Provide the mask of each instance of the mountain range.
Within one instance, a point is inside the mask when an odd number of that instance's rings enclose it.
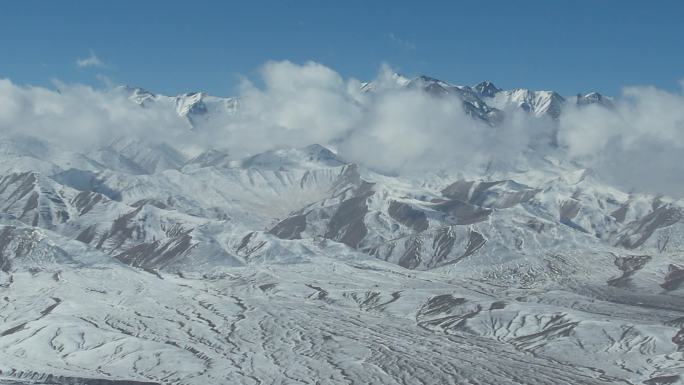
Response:
[[[190,150],[176,142],[120,136],[92,148],[73,149],[36,134],[1,134],[0,140],[0,383],[19,384],[401,384],[684,384],[684,200],[623,189],[605,181],[599,173],[568,158],[556,137],[555,124],[567,106],[613,109],[613,99],[594,92],[566,98],[553,91],[503,90],[488,82],[462,87],[424,76],[411,79],[394,74],[394,87],[459,104],[470,118],[486,127],[499,127],[510,113],[521,113],[552,128],[537,143],[523,151],[519,164],[496,161],[459,168],[438,168],[418,173],[387,172],[349,159],[331,143],[312,143],[303,147],[280,147],[242,157],[212,146]],[[107,92],[129,99],[131,111],[154,108],[173,112],[191,136],[209,125],[238,118],[243,100],[193,93],[167,97],[134,87],[120,87]],[[361,83],[360,92],[372,94],[385,84]]]

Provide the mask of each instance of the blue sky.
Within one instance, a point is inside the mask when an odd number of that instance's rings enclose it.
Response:
[[[166,94],[200,90],[219,95],[233,94],[241,76],[256,77],[259,66],[268,60],[318,61],[346,76],[372,80],[382,62],[407,75],[426,74],[459,84],[473,84],[486,79],[504,88],[554,89],[566,95],[595,90],[615,96],[624,85],[651,85],[671,90],[677,89],[684,73],[684,1],[551,0],[505,1],[312,1],[304,0],[256,1],[51,1],[18,0],[4,1],[0,13],[0,75],[19,84],[46,85],[53,79],[103,86],[104,76],[117,84],[137,85]],[[88,59],[92,52],[100,60],[77,65],[77,59]]]

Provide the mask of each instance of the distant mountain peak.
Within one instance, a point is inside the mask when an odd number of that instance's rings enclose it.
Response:
[[[146,102],[156,99],[157,96],[153,93],[143,88],[125,85],[117,87],[117,90],[121,91],[125,95],[131,100],[137,104],[144,106]]]
[[[494,95],[502,90],[494,85],[492,82],[488,81],[483,81],[475,86],[474,89],[483,97],[494,97]]]
[[[374,81],[361,83],[361,91],[370,93],[379,92],[387,88],[420,90],[437,97],[453,96],[461,99],[468,114],[493,126],[502,120],[503,114],[499,112],[511,109],[518,109],[529,113],[536,117],[547,116],[557,120],[562,112],[563,106],[567,104],[565,99],[558,92],[547,90],[533,90],[522,88],[505,90],[498,87],[491,81],[485,80],[471,87],[454,84],[423,74],[410,78],[397,72],[386,72]],[[199,127],[206,122],[211,121],[218,116],[233,115],[239,110],[239,98],[214,97],[202,91],[182,93],[175,96],[166,96],[150,92],[143,88],[130,86],[117,87],[130,99],[140,106],[146,107],[156,104],[162,106],[172,106],[179,117],[186,119],[193,129]],[[597,104],[606,107],[613,107],[612,99],[597,92],[577,95],[576,104],[581,105]]]
[[[612,107],[613,105],[612,101],[608,98],[597,92],[591,92],[585,95],[577,94],[576,100],[576,104],[579,106],[589,105],[593,104],[597,104],[606,107]]]
[[[426,75],[420,75],[416,77],[416,80],[425,81],[425,82],[429,82],[446,83],[436,78],[431,77]]]
[[[203,114],[207,112],[207,107],[203,100],[206,95],[202,92],[194,92],[190,93],[182,94],[176,97],[176,105],[177,111],[180,116],[195,115],[199,115]]]

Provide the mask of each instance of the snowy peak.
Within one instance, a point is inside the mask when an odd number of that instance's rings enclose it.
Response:
[[[448,93],[450,89],[454,87],[452,85],[444,81],[424,75],[421,75],[409,81],[406,85],[408,87],[420,88],[425,90],[429,92],[434,91],[440,90],[443,92]]]
[[[462,99],[465,111],[474,118],[484,121],[491,125],[497,125],[503,118],[501,111],[522,110],[537,118],[547,117],[553,119],[559,119],[566,101],[558,92],[545,90],[537,91],[522,88],[510,90],[502,90],[489,81],[484,81],[472,87],[455,85],[445,81],[424,75],[409,79],[395,73],[392,83],[400,88],[421,90],[433,96],[439,97],[452,96]],[[578,96],[577,104],[597,104],[607,107],[611,106],[610,100],[597,93],[592,93],[582,96]],[[362,84],[362,89],[366,92],[373,92],[378,90],[377,84],[371,82]]]
[[[502,111],[521,110],[536,118],[559,119],[566,101],[561,95],[553,91],[537,91],[521,88],[510,90],[503,90],[489,81],[483,81],[472,87],[457,85],[430,76],[422,75],[410,79],[396,72],[384,76],[374,81],[361,84],[361,91],[370,93],[379,92],[385,89],[407,89],[420,90],[436,97],[454,97],[462,100],[464,109],[471,117],[491,125],[498,125],[504,118]],[[124,86],[117,88],[125,93],[130,100],[143,107],[155,107],[171,109],[193,129],[200,129],[202,125],[228,121],[236,115],[240,108],[240,99],[236,98],[211,96],[203,92],[186,93],[175,96],[167,96],[155,94],[142,88]],[[597,105],[605,107],[612,107],[611,99],[595,92],[584,95],[577,94],[576,105]]]
[[[226,116],[230,117],[236,113],[239,103],[237,98],[227,97],[219,97],[211,96],[203,92],[193,92],[180,94],[176,96],[167,96],[153,93],[142,88],[126,86],[120,86],[115,89],[115,92],[120,92],[137,105],[147,108],[159,108],[173,111],[181,118],[185,120],[193,127],[200,125],[206,120],[217,119]]]
[[[488,81],[483,81],[475,86],[474,89],[478,92],[481,97],[485,97],[489,98],[494,97],[496,93],[500,92],[502,90],[495,86],[492,82]]]
[[[406,85],[407,88],[411,88],[420,89],[434,96],[439,96],[452,95],[457,96],[467,101],[479,101],[479,98],[476,92],[468,86],[459,86],[450,84],[444,81],[423,75],[420,76],[409,81]]]
[[[144,106],[155,101],[158,96],[143,88],[137,87],[125,86],[121,86],[116,89],[121,92],[129,98],[130,100],[139,105]]]
[[[560,95],[553,91],[533,91],[526,89],[516,89],[508,91],[501,91],[497,93],[493,97],[486,99],[489,104],[503,110],[516,109],[520,109],[529,113],[536,117],[540,117],[547,116],[556,119],[560,116],[565,99]]]
[[[193,93],[188,93],[180,95],[176,97],[176,110],[179,116],[185,117],[191,114],[194,115],[201,115],[206,113],[208,109],[203,100],[206,95],[201,92],[195,92]]]
[[[579,106],[583,106],[596,104],[604,107],[613,108],[613,103],[611,99],[597,92],[592,92],[584,95],[580,94],[577,94],[576,99],[576,104]]]

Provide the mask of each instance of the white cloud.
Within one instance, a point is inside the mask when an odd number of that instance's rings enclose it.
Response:
[[[538,132],[536,123],[522,114],[512,114],[506,124],[496,128],[474,120],[464,112],[461,99],[434,97],[420,90],[399,87],[393,70],[384,64],[374,81],[374,93],[361,93],[361,82],[355,79],[343,79],[337,72],[320,64],[311,62],[302,65],[286,62],[268,62],[262,69],[263,89],[249,82],[244,83],[241,94],[241,112],[237,119],[223,125],[241,145],[232,151],[256,152],[283,146],[302,146],[314,143],[334,145],[343,157],[386,172],[412,171],[433,168],[484,164],[493,159],[508,159],[518,156]]]
[[[587,166],[596,169],[603,178],[627,188],[684,196],[684,184],[681,179],[684,174],[684,163],[681,159],[684,155],[684,95],[660,90],[653,87],[632,87],[624,89],[621,96],[615,100],[615,107],[610,109],[593,106],[578,108],[569,104],[565,109],[560,120],[559,140],[566,148],[570,157]]]
[[[94,67],[95,68],[106,68],[108,67],[91,49],[89,57],[83,58],[77,58],[76,63],[77,67],[82,68]]]
[[[244,156],[275,148],[293,146],[297,147],[316,143],[335,146],[343,157],[388,172],[483,163],[494,157],[502,158],[520,152],[528,140],[519,138],[519,125],[494,128],[475,121],[464,113],[460,99],[433,97],[419,90],[409,90],[398,87],[386,65],[380,70],[374,93],[362,93],[361,82],[355,79],[343,79],[336,71],[317,63],[311,62],[300,65],[285,61],[265,63],[260,73],[263,86],[259,87],[245,79],[240,92],[240,110],[236,116],[213,119],[190,134],[186,124],[175,116],[173,108],[138,107],[118,92],[99,91],[86,86],[58,84],[59,92],[37,87],[19,87],[6,80],[0,86],[0,113],[0,131],[30,132],[68,145],[93,147],[117,136],[139,137],[148,140],[161,140],[183,146],[223,147],[236,156]]]
[[[72,148],[82,150],[92,149],[115,137],[126,136],[148,139],[167,136],[173,139],[174,134],[185,129],[173,111],[154,109],[131,108],[131,101],[119,93],[97,90],[87,86],[55,82],[57,91],[41,87],[30,87],[18,86],[5,79],[0,79],[0,134],[22,134],[31,135]]]
[[[374,92],[363,93],[358,79],[345,79],[332,69],[313,62],[300,65],[285,61],[265,63],[260,72],[261,87],[245,79],[239,92],[240,106],[237,116],[214,117],[193,131],[175,114],[175,107],[150,105],[141,109],[120,92],[97,90],[83,85],[57,84],[58,91],[40,87],[17,86],[8,80],[0,80],[0,133],[28,133],[73,147],[90,149],[116,137],[124,136],[173,144],[180,148],[227,148],[234,157],[245,156],[274,148],[303,146],[315,143],[334,146],[342,157],[378,170],[401,173],[449,168],[458,170],[486,165],[491,161],[513,167],[526,150],[557,130],[561,148],[554,154],[595,170],[607,181],[628,188],[680,196],[684,195],[684,184],[680,181],[684,171],[684,95],[660,90],[650,87],[627,88],[610,109],[594,106],[576,107],[571,99],[558,122],[533,119],[521,112],[508,112],[502,124],[492,127],[473,119],[465,113],[459,99],[432,96],[419,90],[398,87],[391,68],[383,66],[376,78]]]

